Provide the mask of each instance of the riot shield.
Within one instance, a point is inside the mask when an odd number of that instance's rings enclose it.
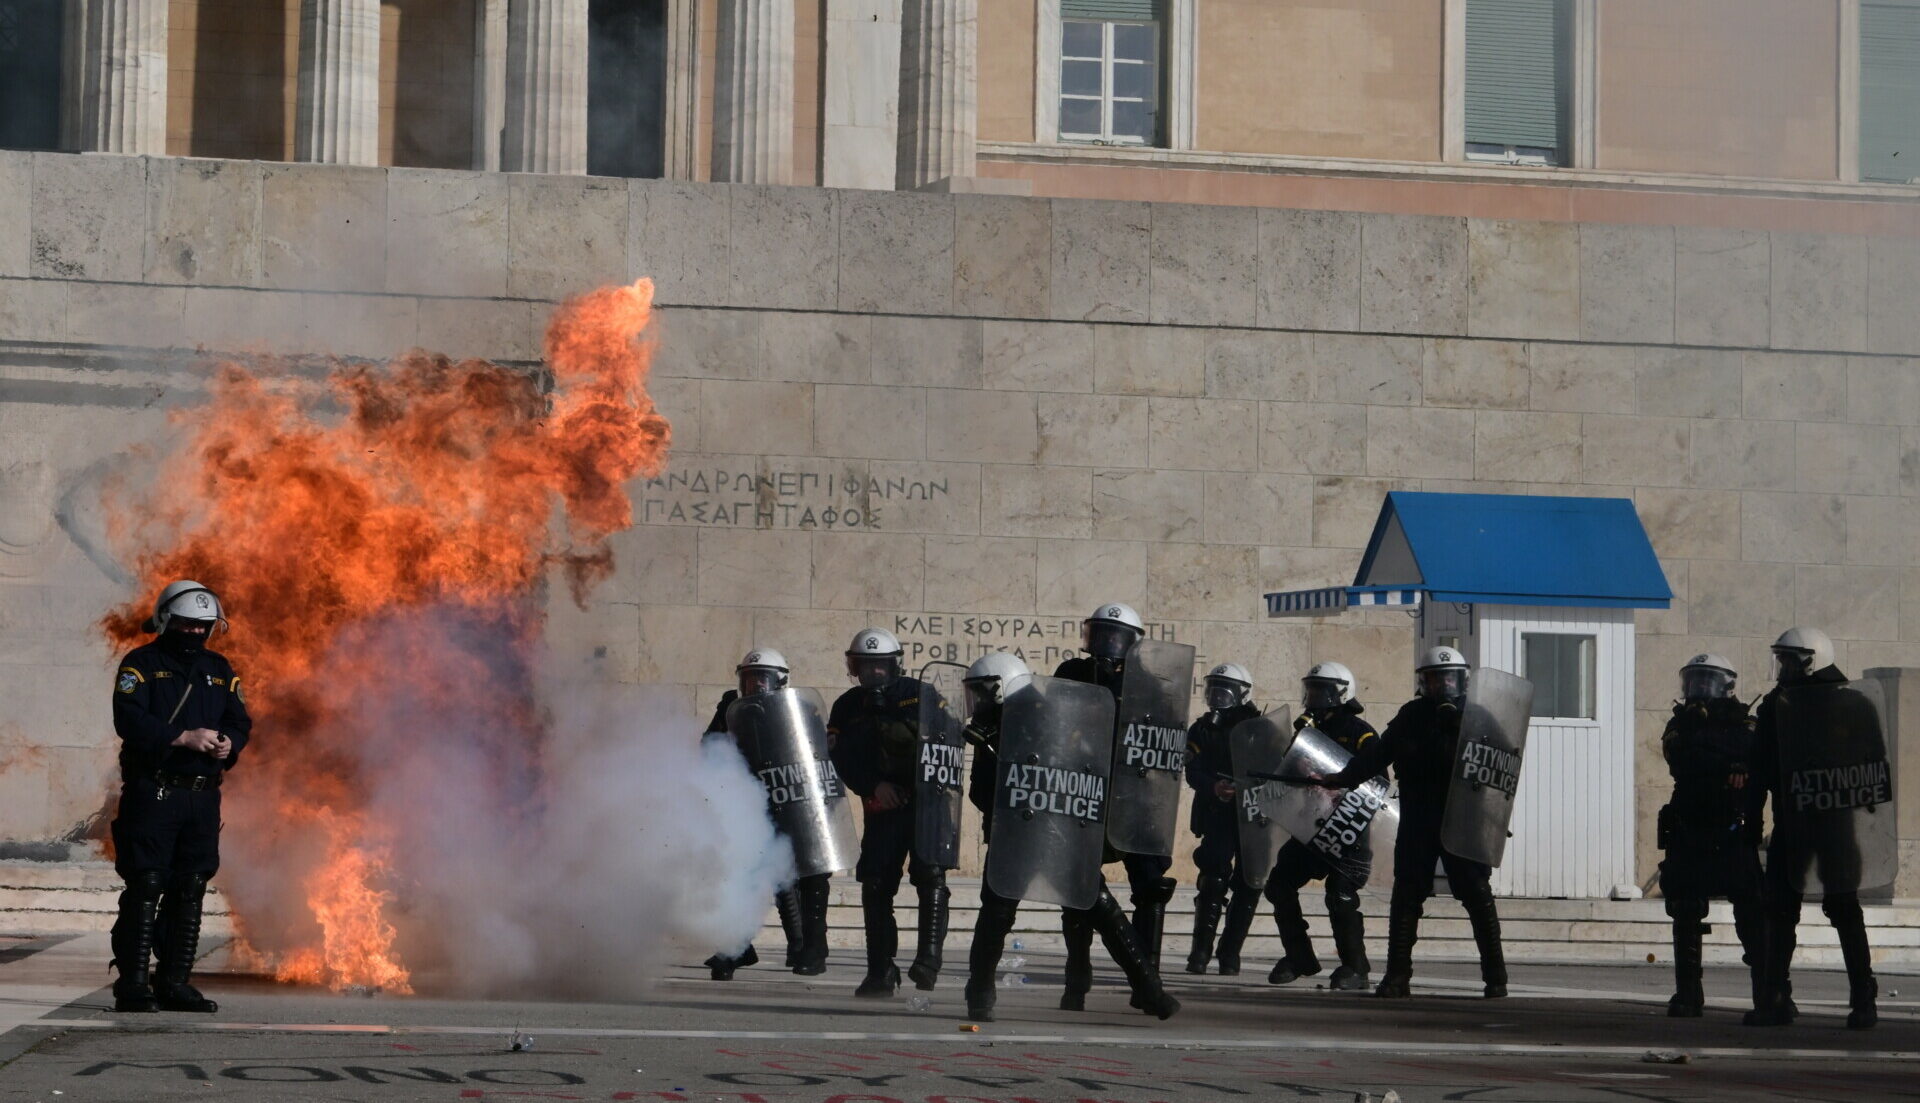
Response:
[[[1497,867],[1502,862],[1530,721],[1534,686],[1530,681],[1503,671],[1480,667],[1472,671],[1453,763],[1441,832],[1441,845],[1451,854]]]
[[[1126,658],[1117,708],[1112,782],[1113,814],[1108,818],[1107,837],[1116,850],[1131,854],[1171,856],[1178,831],[1178,808],[1183,785],[1188,717],[1191,703],[1195,649],[1189,645],[1145,639],[1137,642]]]
[[[1292,735],[1290,708],[1284,705],[1267,714],[1240,722],[1227,734],[1234,777],[1239,873],[1246,886],[1256,890],[1263,888],[1288,833],[1275,814],[1283,783],[1254,776],[1278,773]],[[1213,798],[1203,790],[1194,799],[1205,800]]]
[[[922,862],[940,869],[953,869],[959,866],[960,821],[964,787],[965,665],[937,660],[922,667],[917,677],[922,686],[919,702],[918,746],[913,805],[915,812],[914,849]]]
[[[1888,685],[1876,678],[1862,678],[1845,685],[1818,684],[1782,687],[1775,698],[1781,769],[1775,800],[1775,842],[1769,860],[1783,861],[1793,888],[1808,895],[1881,888],[1894,882],[1898,866],[1897,810],[1887,749],[1895,733],[1887,730]]]
[[[1319,729],[1309,726],[1295,733],[1275,773],[1284,780],[1271,783],[1277,787],[1276,818],[1288,833],[1357,885],[1364,886],[1379,866],[1390,861],[1399,819],[1398,803],[1385,781],[1376,777],[1348,790],[1330,790],[1311,782],[1338,772],[1350,762],[1352,754]]]
[[[1033,676],[1007,696],[1003,709],[994,806],[985,875],[987,886],[1000,897],[1078,908],[1090,907],[1098,896],[1108,798],[1108,776],[1113,754],[1114,706],[1112,694],[1098,686],[1060,678]]]
[[[727,723],[765,789],[776,828],[791,839],[798,876],[845,871],[854,867],[858,851],[852,811],[845,789],[828,755],[822,700],[814,690],[789,688],[739,699],[728,708]]]

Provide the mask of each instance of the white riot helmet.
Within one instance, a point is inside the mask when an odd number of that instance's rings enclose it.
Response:
[[[1302,679],[1303,693],[1302,699],[1303,707],[1310,712],[1320,712],[1333,709],[1352,700],[1354,679],[1351,670],[1342,663],[1329,661],[1314,664]]]
[[[903,651],[899,641],[892,633],[877,627],[868,627],[855,634],[846,652],[848,674],[860,685],[869,689],[879,689],[901,674]]]
[[[1130,647],[1144,635],[1144,623],[1133,608],[1123,603],[1110,603],[1099,606],[1083,623],[1082,649],[1096,658],[1117,661],[1123,658]]]
[[[1235,663],[1223,663],[1212,668],[1205,677],[1205,702],[1210,711],[1217,713],[1246,704],[1251,700],[1252,677],[1245,667]]]
[[[1030,667],[1017,656],[1004,652],[991,652],[973,661],[963,677],[970,719],[997,723],[999,710],[1007,695],[1020,681],[1031,677]]]
[[[1469,667],[1463,654],[1453,647],[1437,646],[1427,650],[1416,668],[1417,687],[1420,694],[1454,707],[1466,696],[1469,678]]]
[[[1692,657],[1680,670],[1682,699],[1691,702],[1730,697],[1737,681],[1737,672],[1728,658],[1714,653],[1702,653]]]
[[[747,653],[736,667],[738,690],[741,696],[751,696],[762,693],[778,691],[787,687],[790,675],[790,666],[779,651],[769,648],[756,648]]]
[[[171,625],[182,634],[196,636],[203,643],[217,630],[225,626],[222,605],[218,598],[210,589],[193,580],[178,580],[167,585],[157,599],[152,616],[144,627],[156,633],[167,633]]]
[[[1781,635],[1771,647],[1777,680],[1804,677],[1834,664],[1834,653],[1832,641],[1824,631],[1808,627],[1793,627]]]

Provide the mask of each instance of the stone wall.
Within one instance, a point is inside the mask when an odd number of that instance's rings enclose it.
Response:
[[[1046,665],[1076,645],[1078,619],[1100,600],[1132,601],[1162,634],[1252,667],[1263,700],[1289,699],[1310,660],[1334,657],[1354,667],[1377,715],[1409,692],[1410,620],[1388,611],[1314,624],[1264,619],[1263,591],[1349,581],[1383,494],[1390,488],[1632,496],[1678,597],[1639,618],[1640,875],[1652,873],[1652,815],[1667,791],[1656,742],[1679,662],[1701,648],[1729,652],[1757,687],[1771,636],[1794,621],[1828,627],[1848,669],[1920,662],[1920,361],[1920,242],[1777,232],[824,190],[99,156],[0,154],[0,691],[11,704],[0,719],[0,839],[55,840],[98,808],[111,765],[106,656],[88,626],[121,593],[53,520],[58,497],[88,466],[158,428],[165,404],[194,390],[195,349],[269,349],[379,356],[416,343],[453,354],[530,360],[550,301],[599,282],[652,275],[664,305],[653,391],[675,426],[670,476],[634,488],[643,523],[619,541],[620,573],[586,612],[556,605],[553,636],[563,656],[618,680],[659,684],[694,725],[753,642],[784,649],[800,683],[838,691],[845,640],[867,622],[898,629],[915,660],[1015,645]]]

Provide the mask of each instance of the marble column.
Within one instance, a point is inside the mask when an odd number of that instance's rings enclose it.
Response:
[[[902,22],[897,188],[912,189],[952,177],[971,177],[975,172],[977,141],[977,0],[905,0]]]
[[[795,28],[793,0],[720,0],[711,164],[711,176],[714,181],[765,184],[789,184],[793,181]]]
[[[588,94],[588,0],[508,0],[505,128],[501,149],[501,167],[506,171],[585,175],[587,168]]]
[[[302,0],[295,128],[295,159],[304,162],[358,165],[378,164],[381,9],[379,0]]]
[[[71,26],[78,28],[77,41],[66,56],[79,64],[75,80],[68,84],[70,125],[63,126],[67,143],[75,149],[130,154],[166,154],[168,0],[72,0],[65,6]]]

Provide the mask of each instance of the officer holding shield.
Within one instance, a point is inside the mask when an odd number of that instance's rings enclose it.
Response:
[[[849,788],[863,799],[864,827],[856,876],[861,884],[868,972],[856,991],[857,996],[880,998],[892,996],[901,981],[894,959],[899,938],[893,905],[904,863],[919,898],[919,941],[908,975],[920,989],[934,989],[941,967],[950,895],[944,869],[925,860],[924,849],[915,845],[916,815],[912,805],[920,753],[921,698],[938,691],[904,674],[901,643],[890,632],[873,626],[856,633],[846,653],[848,674],[857,684],[835,700],[828,721],[834,761]]]
[[[790,677],[790,669],[782,654],[771,648],[756,648],[746,654],[736,668],[737,688],[724,693],[703,738],[733,738],[728,731],[727,714],[735,700],[785,689]],[[819,901],[819,932],[815,954],[809,954],[804,933],[802,891],[799,885],[778,890],[775,895],[776,909],[781,921],[786,940],[785,967],[795,971],[802,961],[817,956],[823,971],[826,952],[824,936],[825,905],[830,874],[806,879],[812,886],[805,891]],[[715,954],[706,961],[712,980],[731,980],[737,968],[757,964],[759,959],[750,942],[739,955]],[[741,748],[743,755],[751,761],[750,749]]]
[[[1368,988],[1370,966],[1364,944],[1364,921],[1359,904],[1360,885],[1347,873],[1334,867],[1299,839],[1291,839],[1282,847],[1264,891],[1272,906],[1285,955],[1269,974],[1269,984],[1283,984],[1320,973],[1321,966],[1313,948],[1299,900],[1299,889],[1311,880],[1324,878],[1326,907],[1340,963],[1328,982],[1335,991],[1359,991]],[[1321,662],[1310,668],[1303,680],[1303,711],[1293,724],[1296,731],[1311,727],[1327,735],[1342,749],[1357,756],[1379,739],[1371,724],[1361,718],[1363,707],[1353,694],[1353,674],[1339,662]]]
[[[1400,709],[1379,739],[1367,741],[1344,769],[1320,782],[1331,789],[1357,786],[1391,766],[1400,789],[1400,828],[1394,852],[1395,874],[1390,907],[1388,964],[1374,995],[1400,999],[1409,996],[1413,950],[1425,901],[1432,895],[1436,859],[1444,867],[1452,893],[1466,910],[1480,955],[1485,997],[1495,998],[1507,995],[1507,979],[1497,913],[1490,883],[1492,865],[1460,856],[1442,846],[1442,831],[1459,750],[1463,713],[1468,704],[1469,668],[1464,656],[1452,647],[1430,647],[1416,670],[1419,694]]]
[[[1775,825],[1768,847],[1765,888],[1769,915],[1766,998],[1746,1019],[1752,1025],[1786,1025],[1796,1016],[1789,973],[1803,897],[1811,891],[1823,894],[1822,908],[1837,933],[1850,986],[1849,1028],[1866,1029],[1877,1023],[1877,988],[1859,895],[1860,890],[1890,883],[1897,868],[1897,832],[1883,718],[1888,712],[1876,681],[1853,682],[1836,667],[1831,639],[1821,630],[1797,626],[1783,634],[1772,647],[1779,679],[1757,707],[1755,780],[1770,790]]]
[[[1193,853],[1198,873],[1194,929],[1186,970],[1192,974],[1204,974],[1215,953],[1215,934],[1225,911],[1227,921],[1218,946],[1219,974],[1238,975],[1241,951],[1259,901],[1259,892],[1236,875],[1239,854],[1237,788],[1233,780],[1233,764],[1228,736],[1236,725],[1260,714],[1252,702],[1252,675],[1240,664],[1226,663],[1214,667],[1205,678],[1205,702],[1209,710],[1189,727],[1185,773],[1186,784],[1193,790],[1189,827],[1200,843]]]

